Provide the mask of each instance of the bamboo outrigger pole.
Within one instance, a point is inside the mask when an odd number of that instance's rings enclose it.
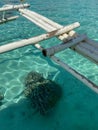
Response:
[[[18,10],[20,8],[26,8],[30,6],[29,4],[21,4],[19,5],[7,5],[6,7],[6,5],[1,8],[0,7],[0,12],[12,10]]]
[[[19,11],[21,14],[23,16],[29,20],[34,23],[48,32],[53,31],[53,30],[62,28],[63,26],[51,20],[46,17],[43,16],[33,11],[27,10],[29,9],[19,9]],[[77,35],[75,31],[74,30],[70,30],[69,32],[61,34],[62,35],[58,36],[58,39],[65,41],[64,42],[69,40],[72,39],[72,36],[76,36]]]
[[[54,31],[52,31],[48,33],[44,34],[31,38],[19,41],[15,42],[0,46],[0,53],[2,53],[13,50],[14,49],[29,45],[32,45],[33,43],[33,45],[43,40],[45,40],[51,38],[55,36],[57,36],[61,34],[69,31],[75,28],[80,26],[81,25],[77,22],[75,23],[74,23],[70,25],[63,27],[60,29],[58,29]]]

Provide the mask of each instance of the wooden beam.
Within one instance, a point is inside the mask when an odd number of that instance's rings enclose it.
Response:
[[[86,39],[86,35],[80,35],[82,36],[78,36],[78,37],[73,39],[66,43],[59,44],[46,49],[42,49],[44,50],[42,52],[44,56],[53,56],[54,54],[64,50],[74,45],[78,44],[82,41]]]
[[[67,64],[63,62],[58,58],[54,56],[52,56],[51,59],[57,63],[63,68],[73,75],[74,76],[85,84],[91,89],[98,94],[98,85],[95,84],[88,79],[84,76],[79,73],[75,70],[67,65]]]
[[[98,42],[93,40],[89,38],[85,40],[87,41],[86,42],[91,45],[93,46],[94,45],[97,49],[98,47]]]
[[[94,47],[94,44],[92,45],[85,42],[82,43],[81,41],[81,43],[71,48],[72,49],[82,55],[86,57],[95,63],[98,64],[98,49],[95,45]]]
[[[69,31],[76,27],[78,27],[80,25],[77,21],[76,23],[74,23],[70,25],[64,27],[60,29],[58,29],[54,31],[44,34],[31,38],[19,41],[15,42],[0,46],[0,53],[3,53],[14,49],[29,45],[38,43],[39,42],[43,40],[45,40],[51,38],[55,36],[57,36],[61,34]]]
[[[1,8],[0,7],[0,12],[11,10],[17,10],[21,8],[25,8],[31,6],[28,4],[21,4],[19,5],[6,5]]]

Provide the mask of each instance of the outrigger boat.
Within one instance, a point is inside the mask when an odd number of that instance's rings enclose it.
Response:
[[[68,48],[69,48],[82,55],[93,62],[97,65],[98,65],[98,44],[96,41],[92,40],[85,35],[81,35],[72,30],[80,26],[80,23],[78,22],[65,26],[63,26],[37,13],[26,8],[30,6],[29,4],[21,4],[19,5],[10,5],[4,6],[1,8],[0,9],[0,13],[2,13],[2,17],[0,19],[0,24],[2,24],[9,21],[17,19],[19,16],[15,15],[14,17],[13,12],[18,12],[18,13],[32,22],[46,31],[47,31],[47,33],[39,35],[40,36],[32,37],[27,39],[23,39],[23,40],[10,43],[0,46],[0,52],[1,54],[6,52],[11,51],[18,48],[30,45],[34,45],[36,48],[41,50],[43,55],[48,57],[50,58],[57,63],[66,70],[77,78],[97,93],[98,93],[98,85],[95,84],[88,79],[83,75],[78,72],[74,69],[62,61],[57,56],[56,58],[55,54]],[[62,43],[45,49],[39,44],[39,42],[53,37],[55,37],[62,41]],[[11,14],[10,12],[11,10]]]

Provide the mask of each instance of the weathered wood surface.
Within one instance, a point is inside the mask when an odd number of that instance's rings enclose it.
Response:
[[[19,5],[6,5],[1,8],[0,7],[0,12],[11,10],[18,10],[20,8],[26,8],[30,6],[29,4],[21,4]]]

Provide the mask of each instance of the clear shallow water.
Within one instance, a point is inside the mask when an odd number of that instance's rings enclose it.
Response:
[[[98,116],[97,108],[98,110],[98,95],[93,92],[78,80],[60,67],[52,62],[49,58],[44,58],[39,50],[36,50],[33,46],[29,46],[19,49],[15,50],[11,52],[3,54],[0,54],[0,89],[4,94],[5,98],[2,105],[1,109],[7,107],[11,104],[16,103],[24,96],[20,94],[24,88],[24,78],[26,74],[33,70],[43,74],[44,78],[49,78],[60,84],[64,92],[63,96],[57,109],[56,110],[55,114],[48,119],[46,123],[45,130],[51,129],[51,128],[59,130],[60,129],[64,130],[65,129],[92,129],[98,129],[97,121],[98,119],[97,114]],[[74,1],[70,0],[69,1],[65,0],[57,1],[59,0],[48,0],[50,1],[43,0],[35,1],[27,0],[31,5],[30,9],[42,14],[63,25],[69,24],[74,22],[79,21],[81,25],[76,31],[80,33],[87,33],[87,35],[93,39],[98,40],[98,35],[97,37],[98,31],[97,27],[98,25],[98,1],[94,0],[85,1],[83,0]],[[44,31],[25,19],[21,17],[15,21],[6,24],[0,25],[0,45],[8,43],[14,41],[26,38],[28,38],[45,32]],[[91,80],[98,85],[98,67],[82,57],[72,51],[68,49],[67,50],[57,54],[57,56],[86,76]],[[40,43],[45,47],[59,43],[59,41],[55,38]],[[43,128],[44,121],[42,118],[42,124],[40,122],[40,126],[42,125],[42,130]],[[39,129],[38,127],[34,125],[35,129]],[[55,121],[54,123],[53,118]]]

